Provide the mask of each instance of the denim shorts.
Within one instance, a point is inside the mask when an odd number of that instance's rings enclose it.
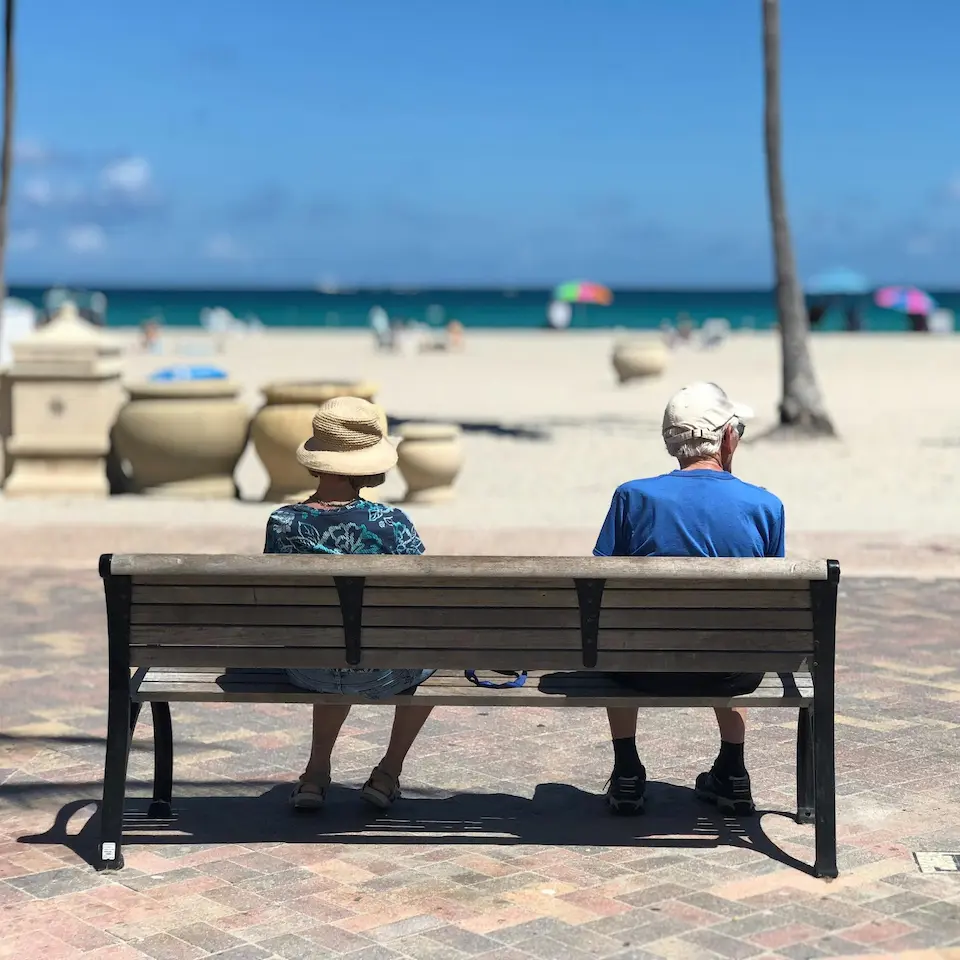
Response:
[[[372,700],[377,700],[407,693],[413,694],[419,684],[434,674],[436,670],[400,669],[386,670],[362,669],[319,668],[315,669],[288,669],[287,673],[291,682],[298,687],[316,692],[361,695]]]

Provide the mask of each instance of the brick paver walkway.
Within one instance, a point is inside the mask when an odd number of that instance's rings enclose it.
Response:
[[[960,582],[848,581],[843,586],[839,644],[838,761],[841,878],[832,884],[814,880],[802,867],[812,859],[812,828],[794,825],[794,715],[787,711],[756,711],[747,753],[762,816],[746,822],[725,821],[695,802],[689,785],[715,752],[715,733],[707,710],[642,713],[639,740],[652,782],[648,816],[634,821],[608,817],[599,797],[611,765],[605,722],[601,711],[438,709],[414,749],[404,780],[406,797],[387,815],[377,817],[361,806],[354,792],[382,753],[390,711],[367,707],[351,714],[337,749],[330,807],[315,817],[294,817],[286,807],[287,786],[307,754],[308,709],[292,706],[174,705],[177,820],[172,826],[148,822],[143,800],[132,799],[125,871],[97,875],[85,861],[93,853],[105,722],[105,637],[100,584],[93,572],[6,571],[0,619],[0,957],[199,958],[327,957],[516,960],[567,958],[812,957],[846,955],[954,956],[960,946],[960,874],[921,875],[911,852],[960,850]],[[149,717],[146,713],[131,756],[132,795],[144,798],[150,766]]]

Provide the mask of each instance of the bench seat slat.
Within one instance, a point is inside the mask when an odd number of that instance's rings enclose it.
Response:
[[[660,651],[599,651],[596,670],[709,671],[719,672],[763,670],[791,671],[805,669],[811,656],[808,652],[787,650],[718,652],[705,650]],[[135,666],[213,666],[226,661],[236,667],[329,667],[346,668],[350,666],[340,651],[315,647],[280,646],[276,647],[194,646],[131,647],[131,663]],[[516,650],[474,649],[467,651],[459,649],[402,649],[369,651],[358,666],[365,668],[421,668],[428,666],[439,669],[519,669],[524,665]],[[539,667],[548,670],[574,670],[583,668],[581,650],[544,650],[537,652],[535,659]]]
[[[787,688],[778,674],[766,674],[756,692],[744,696],[728,698],[638,696],[605,677],[583,672],[547,675],[544,670],[531,673],[525,686],[517,689],[493,690],[480,689],[469,683],[460,672],[442,672],[422,684],[415,696],[418,704],[495,706],[499,705],[547,707],[552,706],[662,705],[727,705],[794,706],[809,703],[813,694],[810,674],[786,675]],[[273,669],[226,672],[222,669],[185,672],[154,667],[134,688],[134,698],[140,700],[248,702],[296,702],[371,703],[366,698],[318,694],[298,688],[287,681],[284,671]],[[411,696],[400,696],[379,703],[411,703]]]
[[[230,686],[245,685],[254,685],[281,680],[286,684],[286,672],[279,668],[174,667],[145,667],[139,669],[131,682],[137,687],[144,679],[150,683],[206,684],[217,678],[228,678]],[[563,672],[537,670],[529,671],[530,683],[544,676],[563,676],[565,684],[570,686],[581,685],[596,687],[597,683],[605,684],[613,682],[606,679],[605,675],[583,670]],[[450,686],[475,688],[465,678],[462,670],[439,670],[425,682],[431,689]],[[794,678],[801,690],[805,689],[812,695],[812,675],[807,672],[783,673]],[[779,673],[771,672],[764,675],[759,688],[763,690],[769,687],[781,689],[783,682]],[[499,676],[491,671],[481,672],[485,678],[497,680]]]
[[[518,610],[476,607],[371,607],[363,611],[363,623],[366,628],[442,628],[471,630],[497,628],[552,629],[580,630],[580,617],[578,609],[541,608]],[[340,607],[275,606],[147,604],[132,606],[131,620],[134,625],[200,625],[223,626],[244,625],[283,626],[343,626]],[[603,609],[599,629],[724,629],[813,630],[812,614],[809,610],[655,609]]]

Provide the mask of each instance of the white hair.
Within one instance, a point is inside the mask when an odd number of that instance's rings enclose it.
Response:
[[[685,441],[678,444],[665,439],[666,449],[670,456],[681,461],[703,459],[715,456],[719,454],[725,429],[721,429],[715,436],[708,438],[699,438]]]

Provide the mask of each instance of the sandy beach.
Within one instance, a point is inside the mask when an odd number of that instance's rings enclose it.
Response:
[[[223,353],[203,356],[203,333],[166,331],[163,355],[141,353],[129,335],[124,378],[134,381],[171,362],[216,362],[241,384],[252,412],[261,402],[259,386],[273,380],[370,378],[381,386],[378,398],[393,419],[453,421],[463,425],[466,460],[454,502],[409,510],[434,551],[464,553],[581,553],[590,549],[614,488],[622,481],[673,469],[658,437],[663,404],[674,390],[695,379],[713,379],[757,411],[734,465],[738,474],[777,493],[786,505],[790,554],[838,557],[850,573],[923,576],[960,574],[960,503],[951,495],[960,469],[960,413],[952,396],[960,361],[960,337],[824,334],[813,338],[814,360],[840,438],[831,442],[750,442],[775,419],[779,380],[779,344],[773,334],[738,334],[714,351],[685,346],[674,351],[663,377],[626,386],[617,385],[609,359],[619,332],[470,332],[463,352],[403,356],[376,352],[367,332],[270,331],[229,340]],[[267,475],[250,446],[237,469],[242,502],[185,503],[127,496],[99,502],[0,501],[0,539],[22,543],[22,530],[53,521],[86,557],[96,549],[176,549],[189,530],[210,529],[209,549],[260,550],[259,537],[269,505],[261,503]],[[73,547],[36,537],[29,548],[32,560],[72,564]],[[395,472],[381,492],[384,500],[400,499],[404,483]]]

